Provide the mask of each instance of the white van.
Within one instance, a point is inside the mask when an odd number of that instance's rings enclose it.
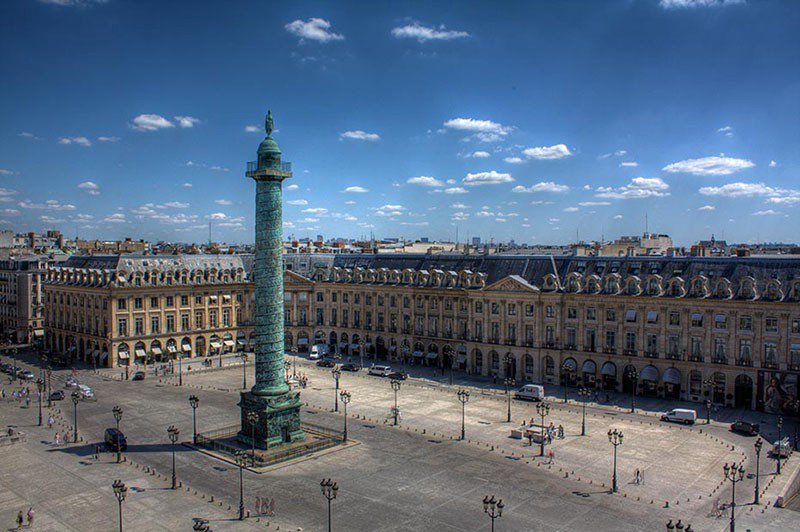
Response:
[[[697,416],[696,410],[676,408],[661,415],[661,420],[664,421],[675,422],[690,425],[695,423]]]
[[[533,384],[526,384],[517,391],[514,396],[515,399],[534,401],[540,401],[544,400],[544,386]]]
[[[386,365],[373,365],[368,369],[368,374],[373,375],[385,377],[392,373],[391,367]]]
[[[311,351],[309,355],[309,360],[317,360],[326,356],[328,352],[328,346],[325,344],[316,344],[312,346]]]
[[[88,386],[83,384],[79,384],[76,388],[82,399],[90,399],[94,398],[94,393],[92,389]]]

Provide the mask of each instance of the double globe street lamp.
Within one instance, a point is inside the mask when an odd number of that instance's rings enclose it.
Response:
[[[540,456],[544,458],[545,434],[545,419],[549,414],[550,408],[550,404],[544,401],[537,403],[536,408],[537,413],[541,418],[540,443]]]
[[[122,532],[123,528],[122,511],[122,504],[126,497],[127,492],[128,488],[121,480],[115,480],[112,484],[113,491],[115,496],[118,501],[119,513],[119,531]]]
[[[199,405],[200,399],[195,395],[190,395],[188,400],[192,409],[193,429],[193,444],[196,445],[197,443],[197,434],[196,415],[196,411]]]
[[[735,496],[735,487],[737,483],[743,480],[745,470],[743,466],[734,463],[732,464],[725,464],[723,468],[725,479],[730,481],[732,485],[731,502],[730,524],[729,528],[730,532],[735,532],[735,509],[736,505]]]
[[[511,408],[511,390],[515,384],[515,379],[508,377],[504,379],[505,391],[507,402],[507,422],[510,423],[512,419]]]
[[[762,448],[763,442],[759,436],[754,445],[757,457],[756,460],[755,489],[754,498],[754,504],[758,505],[760,498],[759,490],[760,460],[760,453]]]
[[[113,416],[115,420],[117,433],[116,448],[117,454],[116,452],[117,463],[120,463],[121,459],[121,438],[119,432],[120,423],[123,413],[123,409],[118,406],[114,406],[112,409]]]
[[[36,382],[38,393],[38,426],[42,426],[43,422],[42,407],[42,397],[45,386],[44,380],[40,377]]]
[[[398,408],[398,392],[401,386],[402,382],[396,379],[392,379],[390,384],[394,393],[393,423],[396,427],[398,424],[399,411]]]
[[[77,391],[72,391],[71,398],[74,405],[74,433],[73,442],[76,443],[78,442],[78,404],[81,399],[80,393]]]
[[[333,367],[331,370],[331,374],[335,381],[335,397],[334,412],[338,412],[339,392],[339,385],[341,374],[341,370],[337,367]]]
[[[483,500],[484,512],[491,518],[491,531],[494,532],[495,528],[495,520],[502,516],[504,505],[502,499],[495,499],[495,497],[486,495]]]
[[[179,431],[176,427],[171,425],[167,430],[170,442],[171,442],[172,466],[172,485],[171,487],[174,491],[177,487],[176,476],[175,447],[175,445],[179,437]]]
[[[334,499],[336,499],[338,492],[338,484],[330,479],[323,479],[320,484],[322,494],[324,495],[328,503],[328,532],[331,532],[332,528],[331,515],[331,504]]]
[[[341,390],[340,397],[343,404],[344,414],[343,419],[344,423],[343,430],[343,442],[347,442],[348,437],[347,424],[347,406],[351,399],[351,393],[346,390]]]
[[[582,415],[581,436],[586,436],[586,404],[591,394],[590,389],[584,387],[579,390],[578,394],[582,401]]]
[[[470,392],[464,389],[460,389],[457,393],[458,398],[461,403],[462,409],[462,414],[461,435],[460,439],[463,440],[465,439],[465,406],[469,399]]]
[[[623,432],[616,429],[608,430],[608,438],[614,449],[613,460],[612,492],[613,493],[618,491],[617,472],[617,449],[623,442]]]

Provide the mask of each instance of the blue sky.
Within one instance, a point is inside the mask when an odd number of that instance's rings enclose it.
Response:
[[[245,162],[254,158],[268,107],[275,113],[275,135],[296,174],[284,187],[285,235],[358,237],[362,235],[449,238],[475,236],[520,242],[559,243],[642,232],[647,215],[650,230],[669,233],[684,246],[713,233],[732,241],[800,241],[800,4],[794,1],[655,0],[512,2],[348,2],[7,0],[0,5],[0,111],[0,228],[22,231],[56,228],[73,237],[205,241],[211,219],[215,241],[252,242],[254,184],[243,176]]]

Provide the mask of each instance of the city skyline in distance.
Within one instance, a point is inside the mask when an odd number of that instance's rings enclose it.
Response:
[[[647,216],[649,231],[670,234],[678,246],[715,235],[733,242],[797,241],[798,204],[800,74],[787,66],[800,61],[796,28],[800,12],[792,5],[704,2],[704,6],[680,7],[691,2],[617,2],[564,5],[536,4],[500,12],[476,5],[449,11],[442,6],[323,7],[300,5],[267,7],[246,1],[222,10],[202,4],[179,34],[170,31],[186,13],[173,6],[163,6],[154,20],[142,7],[114,1],[71,7],[36,1],[3,5],[2,71],[6,83],[0,149],[0,229],[43,231],[52,228],[83,237],[205,242],[211,222],[214,241],[252,243],[253,205],[243,166],[255,157],[253,146],[263,137],[263,110],[272,107],[285,160],[293,161],[295,176],[284,189],[284,236],[399,237],[465,241],[470,235],[488,240],[559,244],[642,233]],[[35,68],[22,68],[30,58],[39,58]]]

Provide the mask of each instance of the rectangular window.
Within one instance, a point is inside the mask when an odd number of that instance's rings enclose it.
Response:
[[[118,321],[118,330],[117,332],[118,336],[128,336],[127,318],[119,318]]]
[[[791,330],[792,334],[800,334],[800,319],[793,319],[792,321]]]
[[[201,295],[197,295],[196,297],[195,295],[195,305],[198,306],[202,306],[203,304],[203,298]]]
[[[134,308],[137,309],[142,309],[143,307],[143,302],[142,298],[138,297],[136,298],[134,298]]]
[[[555,310],[553,306],[551,305],[547,305],[546,308],[546,317],[549,318],[554,318],[555,316]]]
[[[606,321],[611,322],[617,321],[616,320],[616,313],[615,309],[606,309]]]
[[[571,327],[566,329],[567,345],[567,349],[576,349],[577,339],[577,330],[573,327]]]
[[[569,307],[567,310],[567,318],[570,319],[577,319],[577,309],[574,307]]]
[[[765,331],[768,333],[778,333],[778,318],[773,316],[768,316],[765,320]]]
[[[673,335],[668,337],[667,350],[668,355],[675,356],[679,355],[679,337]]]
[[[186,295],[181,295],[180,298],[180,305],[183,306],[188,306],[188,296]]]
[[[407,309],[410,308],[410,300],[408,297],[404,297],[403,300],[403,308]],[[367,297],[369,297],[368,295]]]
[[[636,354],[636,333],[632,332],[626,332],[625,345],[626,354]]]
[[[648,311],[647,314],[647,323],[650,324],[656,324],[658,321],[658,315],[657,311]]]
[[[319,325],[324,325],[324,310],[320,308],[319,308],[317,309],[316,310],[316,324]]]
[[[158,316],[152,316],[151,319],[151,334],[159,334],[160,332],[160,321]]]
[[[223,309],[223,327],[228,327],[231,325],[230,320],[230,309]]]
[[[631,323],[636,322],[637,313],[636,310],[630,309],[629,308],[626,312],[626,322]]]
[[[195,314],[195,329],[203,329],[204,327],[204,322],[203,311],[196,311]]]
[[[702,327],[703,325],[703,317],[701,313],[693,313],[691,316],[691,326],[694,327]]]
[[[337,324],[337,310],[338,309],[334,308],[330,310],[330,325],[332,326],[336,326]]]
[[[777,367],[777,344],[773,342],[764,342],[764,363],[765,367],[769,368],[773,368]]]
[[[605,342],[606,350],[610,352],[615,351],[616,347],[615,343],[616,335],[615,331],[606,331],[606,337]]]
[[[669,317],[669,325],[672,326],[679,326],[680,324],[680,313],[678,312],[670,312]]]
[[[284,292],[284,303],[291,303],[292,301],[292,293],[290,292]]]
[[[349,294],[345,292],[345,293],[342,294],[342,303],[349,303]]]
[[[596,321],[597,317],[597,313],[595,308],[591,307],[586,309],[586,317],[587,321]]]
[[[514,316],[517,314],[516,309],[516,304],[514,303],[509,303],[508,306],[508,315],[510,316]]]
[[[586,341],[584,349],[591,352],[594,352],[596,348],[596,334],[595,330],[586,330]]]
[[[144,334],[143,319],[144,318],[139,317],[135,319],[135,335],[139,336]]]
[[[545,329],[545,341],[547,346],[550,347],[554,347],[554,328],[551,326],[547,326]]]
[[[500,306],[498,303],[492,302],[491,305],[491,314],[495,315],[499,315],[500,311]]]
[[[690,360],[695,361],[703,361],[702,344],[702,337],[691,337],[691,353]]]
[[[117,302],[117,309],[120,310],[125,310],[126,308],[126,299],[118,299]]]
[[[715,328],[718,329],[722,330],[727,329],[727,316],[724,314],[716,314],[714,319],[715,323]]]
[[[748,330],[746,331],[752,330],[752,316],[747,315],[743,315],[739,317],[739,329],[742,330]]]
[[[166,332],[169,333],[175,332],[175,316],[173,315],[167,315],[166,318]]]
[[[298,294],[298,299],[300,303],[307,303],[308,301],[308,293],[306,292],[302,292]],[[355,302],[358,303],[358,301]]]
[[[646,340],[647,345],[646,346],[646,351],[650,354],[656,354],[658,350],[657,343],[658,345],[658,334],[648,334]]]
[[[318,292],[317,294],[316,292],[316,302],[324,302],[324,295],[322,292]]]
[[[337,301],[337,297],[338,293],[337,292],[333,292],[331,295],[331,301],[334,303],[338,302]]]
[[[789,361],[790,369],[797,371],[796,370],[800,369],[800,343],[794,343],[790,345]]]
[[[720,338],[716,338],[714,345],[714,363],[727,363],[727,359],[726,348],[727,343],[726,339]]]
[[[752,365],[752,341],[749,339],[740,339],[739,346],[739,358],[738,363],[739,365],[748,366]]]
[[[181,330],[185,332],[189,330],[190,326],[189,325],[189,314],[183,313],[185,314],[181,314]]]
[[[209,327],[211,328],[215,328],[218,326],[217,319],[217,311],[215,310],[209,310]]]
[[[528,317],[532,317],[534,314],[534,305],[532,304],[526,304],[525,307],[525,316]],[[800,324],[800,320],[796,320],[799,322]]]
[[[159,301],[157,297],[151,297],[150,300],[150,308],[158,308],[159,306]]]
[[[482,302],[478,301],[476,301],[475,304],[475,313],[480,314],[482,313],[483,307],[483,306]]]
[[[172,296],[166,296],[165,301],[165,306],[169,308],[173,307],[174,305],[174,297]]]

